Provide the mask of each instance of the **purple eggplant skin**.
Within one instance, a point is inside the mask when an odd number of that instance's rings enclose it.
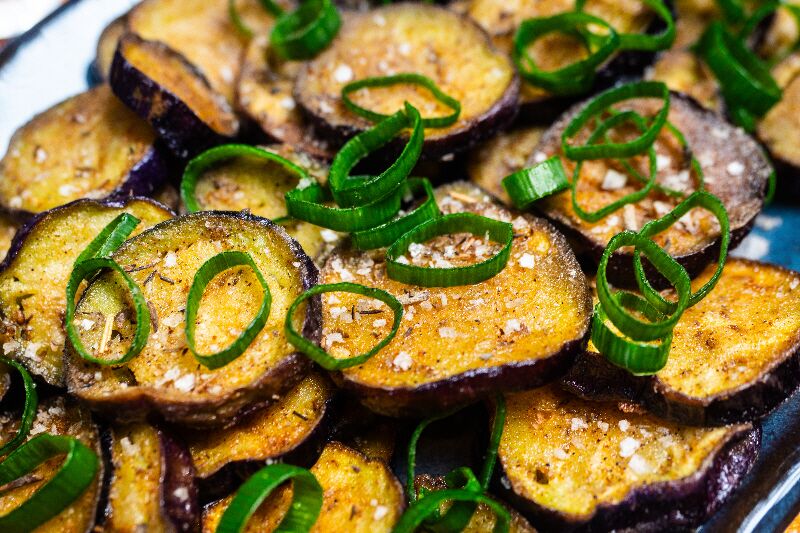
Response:
[[[587,522],[576,522],[562,513],[538,505],[517,495],[499,482],[493,483],[497,492],[541,531],[580,532],[597,532],[615,530],[656,531],[691,531],[703,523],[716,512],[733,492],[755,463],[758,456],[762,434],[760,426],[742,431],[726,443],[704,466],[702,470],[684,479],[646,485],[629,493],[623,500],[615,504],[599,504],[595,513]],[[498,462],[498,472],[494,480],[500,480],[504,474],[502,464]]]
[[[193,65],[180,54],[162,43],[146,41],[133,34],[127,34],[121,39],[113,58],[109,78],[109,82],[113,92],[121,101],[139,116],[150,123],[169,149],[179,158],[185,160],[213,146],[231,141],[238,134],[239,126],[238,121],[233,120],[229,132],[218,132],[205,122],[181,99],[126,60],[123,50],[127,42],[135,46],[147,45],[160,48],[162,53],[173,57],[184,64],[189,72],[194,76],[212,93],[216,95],[204,75]],[[233,112],[228,108],[223,98],[219,95],[219,105],[233,117]]]
[[[195,532],[200,530],[200,522],[201,510],[198,500],[198,488],[195,482],[195,472],[190,453],[186,446],[160,428],[157,429],[161,447],[162,457],[162,470],[161,503],[164,514],[175,526],[176,531],[183,532]],[[176,493],[180,493],[182,488],[186,489],[187,498],[178,497]]]
[[[796,346],[782,361],[757,379],[732,391],[706,398],[692,398],[670,390],[660,382],[656,376],[635,376],[623,369],[612,365],[603,357],[593,353],[579,355],[574,365],[563,377],[561,383],[563,387],[581,398],[592,400],[626,401],[641,405],[656,416],[688,425],[701,426],[719,426],[756,420],[766,416],[794,393],[800,386],[800,346]]]
[[[366,386],[347,379],[339,372],[332,375],[333,380],[341,388],[356,395],[363,405],[376,412],[388,416],[405,418],[429,416],[433,404],[442,412],[476,402],[501,390],[505,392],[519,391],[538,387],[555,380],[564,375],[573,364],[576,358],[586,347],[589,336],[588,332],[583,338],[570,341],[564,344],[558,353],[543,359],[473,370],[441,380],[412,387],[379,388]]]

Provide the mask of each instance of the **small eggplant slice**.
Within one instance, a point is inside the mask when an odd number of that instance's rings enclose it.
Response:
[[[390,532],[405,508],[405,498],[402,487],[388,466],[382,461],[368,458],[360,453],[337,442],[332,442],[326,446],[316,464],[310,469],[324,490],[322,507],[319,517],[310,531],[314,533],[332,533],[344,531],[359,533]],[[291,488],[287,485],[277,488],[258,509],[243,531],[249,533],[272,531],[282,518],[289,506],[292,495]],[[232,496],[208,506],[203,514],[203,531],[209,533],[214,532]]]
[[[99,431],[94,423],[88,410],[71,400],[61,397],[53,397],[40,402],[28,439],[36,435],[45,433],[75,437],[101,457],[101,443]],[[37,528],[35,533],[88,533],[93,530],[103,477],[103,461],[99,460],[98,470],[94,482],[70,505],[57,515]],[[26,500],[43,485],[52,479],[63,463],[65,457],[61,456],[44,463],[22,478],[3,488],[0,498],[0,515],[5,515]],[[4,444],[16,435],[20,422],[19,413],[8,413],[0,418],[0,444]]]
[[[688,147],[697,159],[705,175],[705,189],[719,198],[726,207],[730,223],[732,249],[750,232],[756,215],[760,212],[772,167],[760,146],[742,130],[731,125],[711,111],[703,109],[691,99],[673,92],[668,119],[685,137]],[[653,190],[646,199],[619,210],[595,223],[584,221],[573,211],[570,190],[551,196],[539,202],[538,208],[571,238],[577,250],[586,252],[597,261],[611,238],[625,229],[638,230],[648,221],[660,218],[672,209],[681,199]],[[653,238],[661,247],[668,246],[669,253],[686,268],[691,277],[695,277],[711,262],[717,259],[719,248],[719,225],[713,215],[706,210],[694,209],[674,225]],[[626,171],[612,160],[593,160],[584,162],[577,191],[578,203],[587,211],[596,210],[640,188],[639,182],[630,177],[623,183],[609,178]],[[696,188],[697,178],[690,168],[689,154],[666,128],[660,134],[654,146],[661,162],[657,180],[659,184],[687,194]],[[561,137],[565,127],[585,104],[579,104],[562,116],[543,136],[539,145],[528,160],[528,166],[561,152]],[[611,282],[621,287],[635,284],[631,251],[618,251],[610,258],[608,274]],[[646,117],[655,115],[663,104],[654,98],[628,100],[621,109],[632,109]],[[644,175],[648,175],[646,155],[633,157],[633,162]],[[571,177],[576,163],[562,157],[567,175]],[[584,129],[572,142],[583,143],[588,133]]]
[[[262,129],[264,134],[270,139],[277,142],[286,143],[310,154],[325,159],[332,159],[333,151],[326,141],[316,135],[294,100],[293,94],[294,82],[303,63],[292,61],[281,61],[269,55],[269,38],[265,35],[253,39],[244,54],[237,89],[237,107]]]
[[[182,55],[202,73],[215,91],[223,95],[230,104],[234,101],[234,93],[242,54],[247,42],[233,24],[229,14],[228,0],[144,0],[131,11],[128,24],[129,30],[146,40],[162,42]],[[236,8],[245,23],[256,35],[267,34],[274,20],[257,0],[236,0]]]
[[[479,504],[465,528],[461,530],[461,533],[482,533],[492,531],[496,522],[496,518],[492,509],[485,504]],[[505,504],[501,503],[509,512],[511,517],[509,533],[536,533],[536,529],[521,515],[516,511]],[[430,490],[442,490],[447,488],[444,477],[440,476],[432,476],[424,474],[416,476],[415,481],[415,487],[418,492],[422,488]],[[441,511],[444,512],[449,509],[450,505],[442,505]]]
[[[507,414],[498,453],[502,474],[499,484],[512,504],[535,523],[552,530],[606,531],[629,528],[636,530],[673,531],[696,527],[711,515],[735,489],[755,461],[760,443],[760,431],[747,424],[718,428],[696,428],[663,422],[649,415],[622,412],[614,404],[590,402],[574,397],[554,386],[506,396]]]
[[[250,414],[233,426],[213,431],[188,431],[184,433],[198,477],[205,479],[217,474],[224,467],[236,463],[259,463],[282,458],[299,450],[308,441],[319,433],[325,418],[330,415],[333,387],[327,378],[317,373],[312,373],[282,397],[269,405]]]
[[[285,193],[297,186],[297,176],[276,165],[260,159],[241,157],[214,166],[203,173],[198,180],[195,195],[202,209],[232,211],[248,210],[255,215],[271,219],[287,216]],[[297,219],[291,219],[281,224],[292,237],[296,239],[310,257],[315,258],[339,241],[340,234]],[[328,164],[287,144],[263,147],[268,151],[278,154],[308,170],[309,174],[323,184],[327,181]]]
[[[528,157],[538,144],[545,129],[538,127],[531,127],[501,133],[492,139],[483,144],[470,155],[467,165],[467,172],[471,181],[489,192],[499,199],[506,205],[510,206],[511,202],[502,184],[503,178],[525,167]]]
[[[470,403],[491,393],[536,387],[561,375],[584,345],[591,314],[591,296],[586,280],[564,237],[545,221],[528,215],[516,215],[499,205],[486,193],[467,182],[438,187],[436,196],[443,213],[468,212],[513,223],[515,235],[508,265],[495,277],[478,284],[457,287],[420,289],[387,278],[384,251],[362,252],[342,248],[329,257],[320,275],[323,283],[349,281],[389,291],[404,304],[404,316],[397,337],[365,363],[333,375],[343,388],[353,391],[368,408],[389,416],[426,415]],[[393,316],[386,308],[353,295],[336,293],[323,298],[323,346],[334,357],[343,358],[365,352],[390,331]],[[434,264],[467,265],[496,253],[495,244],[465,234],[440,237],[414,248],[410,261],[418,265]]]
[[[107,224],[124,211],[142,220],[135,230],[139,232],[173,216],[166,208],[148,199],[132,199],[123,203],[80,200],[37,216],[17,233],[8,256],[0,266],[0,343],[6,356],[20,361],[32,372],[51,385],[64,386],[64,375],[62,361],[65,342],[65,332],[63,326],[66,286],[76,258]]]
[[[113,415],[117,421],[136,421],[155,411],[168,421],[195,426],[218,426],[232,423],[240,413],[292,388],[308,371],[309,362],[286,341],[283,324],[289,306],[300,293],[317,283],[317,269],[296,242],[270,221],[246,213],[200,212],[166,221],[127,241],[111,257],[128,271],[143,292],[151,313],[151,335],[141,353],[119,367],[100,366],[80,358],[70,346],[65,354],[68,390],[94,409]],[[226,250],[239,250],[250,254],[270,287],[272,303],[267,323],[241,356],[221,368],[211,370],[201,365],[186,346],[184,316],[188,290],[199,267],[212,257]],[[251,268],[239,267],[220,272],[206,287],[196,326],[196,349],[201,353],[214,353],[233,342],[261,304],[264,293]],[[100,275],[85,291],[76,309],[76,321],[91,320],[80,331],[84,345],[96,355],[118,358],[125,352],[134,333],[134,316],[125,285],[112,273]],[[304,332],[313,338],[318,331],[319,309],[314,300],[297,318]]]
[[[0,258],[4,259],[11,247],[11,244],[16,233],[20,226],[13,218],[1,213],[0,214]]]
[[[413,72],[429,76],[442,91],[461,102],[460,118],[450,127],[425,130],[424,152],[433,158],[465,150],[478,141],[487,138],[507,124],[516,115],[519,81],[510,59],[493,48],[487,35],[472,21],[441,7],[418,3],[405,3],[377,8],[368,12],[344,14],[341,31],[328,49],[303,66],[297,78],[294,90],[295,101],[310,117],[320,134],[339,144],[372,124],[346,109],[341,98],[342,87],[349,82],[390,73]],[[411,85],[400,84],[391,87],[358,91],[351,96],[357,104],[377,112],[390,114],[402,109],[405,100],[416,106],[424,117],[448,114],[450,110],[433,99],[426,91]]]
[[[570,390],[583,397],[637,402],[659,417],[695,425],[721,425],[757,419],[765,415],[791,395],[800,384],[800,274],[777,266],[732,257],[727,263],[715,289],[696,305],[686,310],[675,328],[669,358],[665,367],[653,376],[636,377],[610,364],[590,347],[565,377],[564,382]],[[711,266],[691,284],[695,291],[712,276],[715,267]]]
[[[102,31],[96,47],[96,53],[95,58],[90,67],[90,74],[99,82],[108,82],[112,62],[119,40],[127,31],[127,13],[111,21]]]
[[[123,198],[134,195],[148,196],[167,177],[168,169],[164,154],[154,144],[155,136],[151,128],[117,100],[107,86],[103,85],[70,98],[39,114],[17,131],[11,141],[7,153],[0,163],[0,207],[22,219],[80,198]]]
[[[214,145],[228,141],[237,135],[239,130],[239,121],[227,101],[210,86],[204,75],[182,55],[161,42],[144,40],[134,34],[128,33],[121,38],[114,56],[109,79],[112,89],[118,98],[138,115],[150,123],[164,142],[179,158],[186,159]]]

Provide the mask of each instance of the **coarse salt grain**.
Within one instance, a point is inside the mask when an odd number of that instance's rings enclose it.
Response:
[[[174,386],[179,390],[184,392],[188,392],[194,389],[195,383],[195,378],[194,374],[187,374],[174,381]]]
[[[602,190],[618,190],[622,188],[626,185],[627,181],[627,176],[613,169],[609,169],[606,173],[603,179],[601,186]]]
[[[405,371],[409,370],[411,367],[413,362],[410,354],[402,350],[393,360],[393,365],[398,369]]]
[[[568,458],[568,454],[561,448],[557,448],[554,452],[554,456],[558,459],[562,460],[566,460]]]
[[[598,421],[597,424],[603,433],[605,433],[609,430],[609,426],[610,427],[608,423],[602,421]]]
[[[282,99],[281,98],[280,105],[281,107],[287,110],[292,110],[296,107],[296,103],[294,99],[291,97],[287,96]]]
[[[503,331],[507,334],[520,331],[522,328],[520,321],[517,319],[510,319],[506,321]]]
[[[347,83],[353,79],[353,71],[349,66],[345,64],[341,64],[335,69],[334,73],[334,77],[337,82],[342,83]]]
[[[635,451],[639,449],[640,445],[639,441],[631,437],[625,437],[620,443],[620,455],[623,457],[629,457],[633,455]]]
[[[643,457],[638,454],[634,453],[631,457],[629,461],[628,466],[633,472],[639,475],[644,475],[652,472],[653,470],[651,466]]]
[[[175,253],[171,251],[165,255],[164,260],[164,266],[170,268],[168,267],[173,267],[177,265],[177,257]]]
[[[588,424],[581,418],[579,418],[575,417],[571,419],[571,429],[572,431],[576,431],[582,429],[586,429],[588,428]]]
[[[386,516],[389,512],[388,506],[380,505],[375,508],[375,510],[373,516],[374,520],[380,520]]]
[[[180,500],[180,501],[184,501],[188,500],[189,496],[188,488],[184,487],[179,487],[173,491],[174,496]]]
[[[529,269],[534,268],[535,264],[535,260],[534,256],[528,253],[523,253],[518,262],[519,266],[523,268]]]
[[[378,328],[385,326],[387,323],[388,322],[384,319],[377,319],[373,321],[373,327]]]
[[[94,326],[95,322],[91,320],[86,319],[82,319],[80,322],[81,328],[84,330],[88,330],[92,328]]]
[[[326,243],[332,243],[337,241],[339,237],[335,231],[328,229],[323,229],[319,232],[322,238]]]
[[[670,156],[667,155],[657,154],[656,158],[656,162],[657,170],[660,171],[667,169],[671,164],[672,160]]]
[[[739,176],[743,174],[745,167],[741,162],[737,161],[733,161],[727,165],[726,170],[729,175],[734,176]]]
[[[457,332],[454,328],[450,327],[440,327],[438,330],[440,338],[455,338],[458,336]]]
[[[624,419],[619,421],[618,426],[621,431],[625,432],[629,429],[630,425],[630,423],[626,420]]]

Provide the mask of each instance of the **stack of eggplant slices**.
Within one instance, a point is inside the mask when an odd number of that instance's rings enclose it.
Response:
[[[0,532],[482,532],[684,530],[703,524],[729,499],[758,457],[761,420],[800,386],[800,274],[774,265],[729,256],[774,194],[800,197],[800,3],[738,0],[460,0],[445,2],[214,0],[145,0],[104,29],[91,70],[97,86],[41,112],[17,130],[0,164],[3,262],[0,266],[0,395]]]

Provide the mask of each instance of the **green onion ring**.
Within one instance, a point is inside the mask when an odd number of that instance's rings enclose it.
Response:
[[[323,204],[333,200],[328,188],[315,183],[303,189],[297,188],[288,191],[285,195],[286,204],[289,216],[323,227],[342,232],[354,232],[368,230],[391,220],[401,208],[403,187],[398,187],[393,194],[369,204],[360,207],[346,208],[331,207]]]
[[[0,530],[6,533],[26,533],[35,529],[57,515],[74,501],[90,486],[98,470],[99,461],[95,452],[74,437],[39,434],[9,454],[7,458],[0,463],[0,485],[5,485],[30,473],[37,467],[51,458],[59,455],[66,454],[63,465],[49,481],[43,485],[27,500],[11,511],[0,517]]]
[[[603,19],[581,12],[571,12],[552,16],[531,18],[523,21],[515,33],[512,57],[522,77],[531,84],[560,95],[579,94],[590,90],[594,82],[596,68],[606,61],[620,47],[620,38],[614,28]],[[527,46],[547,34],[555,32],[566,33],[581,29],[585,29],[590,25],[596,25],[604,28],[609,34],[601,40],[596,50],[589,49],[590,56],[553,71],[545,71],[539,68],[527,52]],[[586,48],[591,48],[588,39]]]
[[[88,361],[102,365],[120,365],[132,359],[143,349],[147,342],[150,330],[150,312],[145,299],[139,287],[126,271],[115,260],[105,257],[94,257],[75,264],[67,284],[66,293],[66,302],[65,325],[68,339],[79,356]],[[83,345],[74,323],[74,317],[76,309],[75,298],[81,283],[104,269],[109,269],[115,271],[121,276],[129,291],[133,301],[136,318],[136,328],[133,340],[127,352],[117,359],[111,360],[98,358],[89,353]]]
[[[240,487],[222,515],[215,533],[240,533],[244,531],[249,520],[266,498],[278,487],[287,481],[292,480],[292,500],[288,510],[274,531],[284,533],[298,533],[310,531],[317,520],[321,510],[323,501],[323,490],[313,473],[306,469],[286,464],[272,464],[261,469],[252,476]]]
[[[707,296],[717,283],[724,267],[731,238],[729,220],[725,206],[716,196],[705,191],[696,191],[663,217],[645,224],[638,233],[644,237],[649,238],[666,230],[692,209],[696,207],[701,207],[712,213],[720,223],[720,248],[716,270],[708,282],[695,292],[690,294],[686,307],[691,307]],[[634,252],[634,267],[638,286],[646,300],[662,313],[672,313],[677,308],[676,304],[665,299],[651,285],[647,279],[642,265],[641,256],[637,248]]]
[[[429,180],[425,178],[409,178],[405,185],[405,191],[415,195],[424,193],[425,199],[420,205],[404,216],[379,225],[373,228],[352,233],[351,237],[354,248],[360,250],[369,250],[389,246],[404,234],[425,221],[441,216],[434,194],[432,186]]]
[[[691,292],[690,280],[686,270],[665,251],[650,239],[631,231],[624,231],[612,237],[604,251],[598,266],[596,281],[598,298],[610,320],[623,334],[636,341],[651,341],[663,338],[670,333],[686,308]],[[678,293],[678,301],[673,313],[663,320],[656,322],[644,322],[629,313],[613,296],[607,278],[607,267],[609,259],[616,250],[626,246],[634,246],[647,257],[659,273],[669,281]]]
[[[360,133],[346,142],[334,158],[330,168],[328,182],[334,198],[340,207],[359,207],[386,197],[398,189],[414,168],[421,154],[424,138],[424,132],[418,110],[406,102],[405,109],[383,120],[370,129]],[[351,177],[349,173],[357,163],[401,134],[406,127],[412,127],[412,132],[403,150],[396,160],[383,172],[378,176],[358,177]]]
[[[644,0],[641,2],[654,11],[657,16],[664,22],[666,26],[663,31],[656,35],[651,35],[638,33],[634,34],[624,33],[619,34],[620,44],[620,50],[652,51],[652,52],[664,50],[670,48],[675,40],[677,31],[674,18],[670,9],[662,0]]]
[[[76,264],[88,259],[99,257],[108,257],[128,238],[140,221],[139,219],[128,213],[122,213],[113,219],[109,224],[104,227],[75,260]]]
[[[282,7],[272,0],[258,0],[260,5],[269,13],[275,17],[279,17],[285,13]]]
[[[29,433],[32,424],[36,416],[36,410],[38,403],[38,396],[35,385],[30,374],[25,367],[18,362],[4,357],[0,357],[0,362],[12,367],[18,371],[23,380],[25,395],[24,405],[19,428],[16,434],[13,438],[0,448],[0,456],[3,456],[15,449],[25,440]]]
[[[224,251],[207,260],[196,272],[188,294],[185,312],[185,333],[187,345],[194,356],[202,365],[213,370],[224,366],[237,358],[247,349],[264,327],[268,319],[271,306],[271,294],[268,284],[249,253],[238,251]],[[197,317],[202,297],[208,284],[214,277],[223,272],[238,266],[247,266],[252,269],[261,286],[264,293],[261,305],[255,316],[240,335],[226,348],[214,354],[202,355],[197,352],[195,344],[195,330]]]
[[[440,508],[433,512],[427,517],[424,523],[424,530],[434,533],[447,533],[463,531],[471,520],[477,506],[474,501],[455,502],[442,516]],[[448,473],[445,477],[446,489],[459,489],[482,494],[483,488],[473,472],[469,467],[459,467]],[[420,487],[419,500],[436,491],[437,490],[429,490],[424,487]]]
[[[185,168],[181,181],[181,197],[188,213],[192,213],[203,210],[197,199],[195,193],[197,184],[202,174],[211,167],[219,162],[242,157],[249,157],[277,164],[284,170],[297,176],[298,180],[311,179],[305,169],[274,153],[252,146],[240,144],[226,144],[208,149],[191,160]]]
[[[391,294],[383,290],[353,283],[345,282],[318,285],[302,293],[290,306],[286,316],[285,325],[285,330],[288,341],[312,360],[327,370],[341,370],[362,364],[371,358],[387,345],[395,336],[400,326],[404,310],[403,305]],[[331,292],[343,292],[356,294],[381,301],[389,307],[394,316],[392,328],[388,335],[367,352],[362,354],[344,359],[338,359],[331,356],[323,349],[307,339],[294,328],[293,319],[297,309],[303,302],[314,296]]]
[[[746,14],[743,3],[739,0],[716,0],[716,3],[720,9],[726,22],[729,24],[735,25],[744,22],[746,18]]]
[[[471,213],[455,213],[436,218],[423,223],[402,236],[387,249],[386,256],[387,275],[391,279],[407,284],[428,287],[445,287],[474,284],[484,281],[493,277],[505,268],[509,258],[513,240],[513,229],[511,224]],[[398,262],[397,259],[404,254],[412,243],[425,242],[435,237],[455,233],[470,233],[477,236],[488,234],[489,238],[504,245],[499,252],[487,260],[467,266],[450,268],[422,267]]]
[[[777,184],[777,172],[773,169],[768,178],[767,188],[764,199],[764,205],[770,205],[773,201],[776,190]]]
[[[406,483],[406,495],[410,504],[418,499],[414,484],[415,479],[416,459],[416,455],[418,442],[424,430],[432,423],[442,420],[451,416],[462,409],[462,406],[454,409],[449,410],[444,413],[432,416],[420,421],[412,433],[410,438],[407,452]]]
[[[625,158],[640,154],[653,145],[659,133],[666,123],[670,105],[670,91],[664,83],[660,82],[643,81],[623,85],[609,89],[595,97],[572,119],[565,129],[562,135],[562,148],[565,155],[570,159],[577,161],[591,159],[616,159]],[[659,112],[653,118],[645,131],[637,139],[624,143],[607,143],[577,146],[569,145],[569,139],[575,135],[593,118],[601,114],[614,104],[630,99],[650,97],[663,99],[664,104]]]
[[[341,18],[336,8],[330,0],[304,0],[296,10],[290,13],[284,13],[278,18],[270,36],[270,45],[279,57],[288,60],[304,60],[311,59],[328,46],[337,34],[341,25]]]
[[[610,328],[606,322],[607,317],[602,305],[598,303],[595,307],[593,317],[591,339],[597,350],[601,354],[614,365],[624,368],[634,375],[648,375],[656,373],[664,367],[667,362],[672,339],[672,332],[661,338],[658,344],[636,342],[620,336]],[[613,296],[622,307],[635,310],[644,314],[652,321],[663,320],[665,317],[645,300],[638,296],[627,292],[617,292]]]
[[[537,201],[550,195],[560,192],[569,188],[570,184],[565,174],[561,161],[558,156],[554,156],[532,167],[523,169],[506,176],[502,181],[502,186],[512,201],[515,207],[522,210],[527,210]]]
[[[493,419],[491,436],[480,478],[483,490],[488,490],[489,483],[493,474],[498,452],[499,444],[502,437],[506,416],[506,406],[505,399],[502,394],[497,394],[495,400],[495,411]]]
[[[442,128],[450,126],[457,121],[461,111],[461,105],[459,101],[443,92],[432,79],[421,74],[415,73],[402,73],[394,75],[366,78],[349,83],[342,88],[342,102],[350,111],[371,121],[378,122],[387,119],[390,115],[383,114],[371,111],[357,104],[350,98],[350,94],[365,88],[380,87],[386,87],[399,84],[409,84],[421,86],[429,91],[437,101],[452,109],[452,113],[446,116],[421,119],[422,128]]]
[[[496,523],[493,529],[493,533],[505,533],[509,532],[510,516],[509,511],[497,502],[484,494],[462,489],[446,489],[428,493],[424,498],[420,498],[411,505],[401,517],[393,529],[393,533],[414,533],[430,517],[437,514],[441,505],[447,501],[464,502],[473,502],[477,504],[485,504],[495,513]]]

